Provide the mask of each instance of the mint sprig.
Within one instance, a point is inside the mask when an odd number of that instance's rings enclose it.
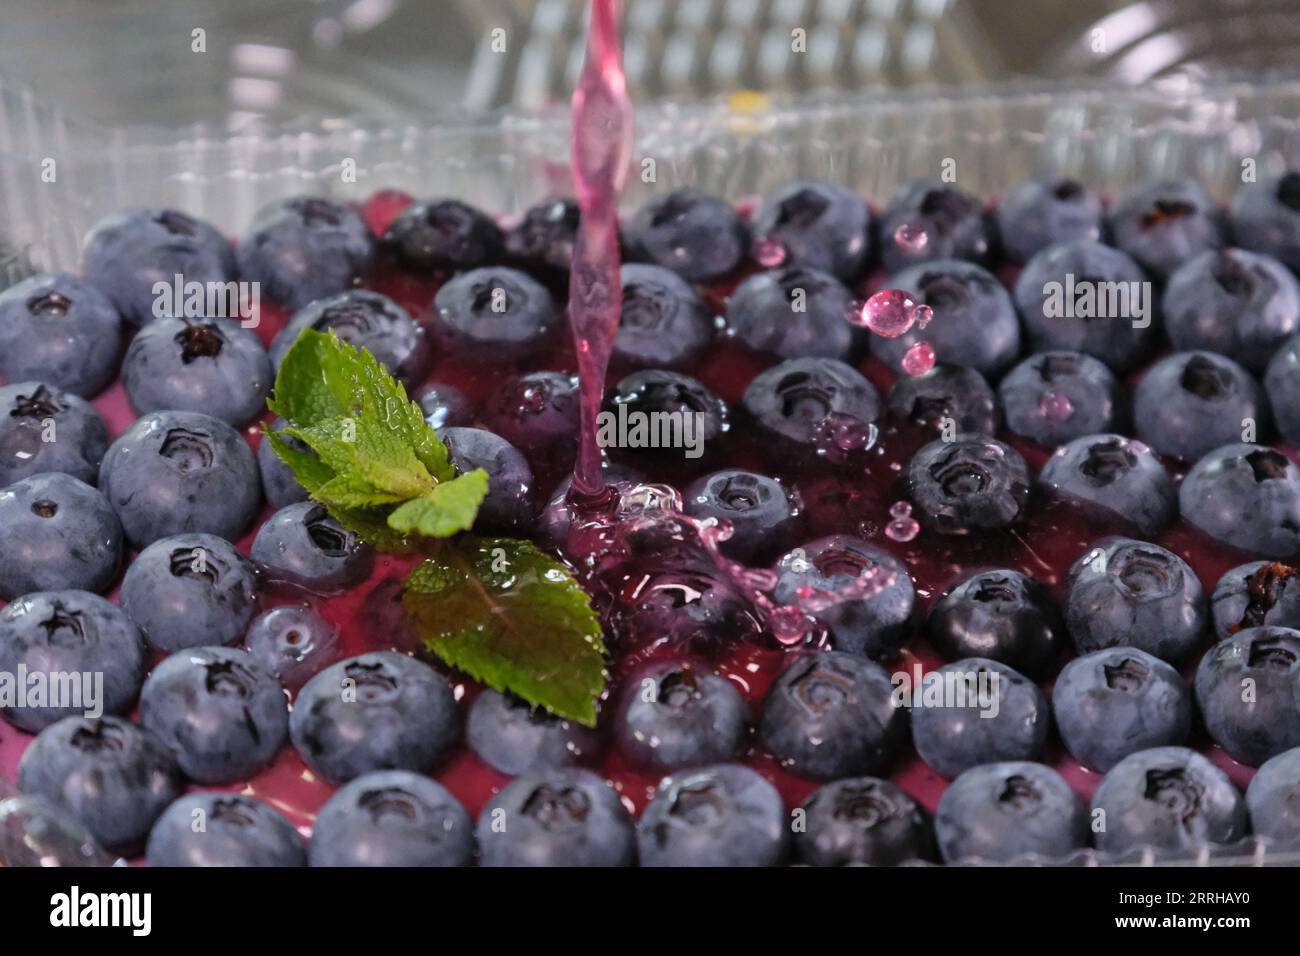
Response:
[[[315,500],[323,504],[340,523],[383,552],[432,551],[405,582],[403,602],[429,648],[450,665],[499,690],[509,691],[560,716],[594,726],[597,700],[606,684],[601,626],[587,596],[563,567],[523,539],[454,537],[471,528],[488,490],[488,474],[481,469],[457,475],[446,447],[405,390],[367,350],[354,347],[333,335],[307,330],[296,340],[281,363],[269,407],[287,423],[278,431],[264,429],[264,438]],[[424,539],[450,539],[431,548]]]

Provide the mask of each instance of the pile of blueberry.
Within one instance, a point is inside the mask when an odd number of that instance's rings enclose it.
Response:
[[[181,211],[131,210],[105,220],[87,237],[81,275],[39,274],[0,293],[0,619],[0,673],[102,674],[103,717],[60,706],[5,706],[4,720],[27,736],[16,780],[25,812],[154,865],[838,865],[1065,857],[1079,850],[1186,855],[1248,837],[1300,850],[1300,480],[1292,449],[1300,437],[1300,172],[1251,182],[1223,209],[1192,181],[1147,183],[1109,201],[1072,180],[1033,180],[1007,192],[994,209],[950,184],[910,183],[880,211],[841,186],[793,182],[744,210],[688,189],[657,196],[624,222],[623,304],[607,407],[698,416],[702,450],[609,448],[609,480],[671,483],[691,516],[729,522],[728,558],[774,571],[776,604],[839,594],[810,608],[825,646],[789,649],[728,639],[734,608],[704,580],[675,578],[637,611],[673,623],[672,638],[633,645],[611,633],[613,683],[591,730],[466,680],[404,641],[398,586],[376,553],[314,502],[257,434],[278,364],[302,329],[329,330],[369,350],[412,391],[460,468],[486,468],[491,486],[475,529],[550,542],[575,451],[579,402],[563,307],[579,211],[571,201],[548,200],[507,224],[460,201],[380,195],[361,207],[301,197],[265,207],[237,242]],[[256,328],[225,314],[159,315],[154,284],[177,274],[194,283],[256,282],[267,305]],[[335,789],[294,819],[240,789],[286,759]],[[890,339],[849,318],[879,288],[902,290],[933,317]],[[994,696],[899,707],[897,675],[920,662],[938,687],[994,687]],[[495,774],[491,796],[472,819],[462,773]],[[921,375],[903,374],[903,355],[925,340],[938,363]],[[870,568],[886,575],[868,594],[844,590]],[[1092,290],[1059,309],[1050,290]],[[847,424],[870,437],[834,449]]]

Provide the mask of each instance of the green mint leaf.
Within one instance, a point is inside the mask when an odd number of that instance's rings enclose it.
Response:
[[[360,494],[367,485],[373,491],[369,499],[339,503],[354,505],[379,505],[396,503],[423,496],[432,490],[437,484],[424,465],[415,456],[411,448],[383,426],[364,418],[328,419],[309,426],[291,425],[282,430],[285,435],[298,438],[316,452],[321,461],[343,479],[354,494]]]
[[[471,529],[480,506],[488,491],[488,476],[486,470],[478,469],[446,482],[439,483],[423,497],[409,500],[394,510],[388,517],[388,527],[403,533],[414,532],[427,537],[444,538]]]
[[[596,722],[596,702],[606,685],[605,652],[600,624],[587,595],[563,567],[526,541],[496,538],[467,538],[445,546],[437,555],[421,563],[406,580],[403,602],[428,647],[447,663],[495,689],[514,694],[557,715],[593,727]]]
[[[273,451],[291,470],[299,482],[310,493],[335,477],[336,473],[313,453],[299,448],[287,441],[281,432],[272,431],[263,425],[263,440],[270,442]]]

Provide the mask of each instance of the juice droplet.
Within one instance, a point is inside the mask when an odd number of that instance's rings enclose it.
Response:
[[[777,240],[767,237],[761,237],[754,242],[751,252],[754,260],[767,269],[781,265],[787,259],[787,251],[783,244]]]
[[[923,303],[915,306],[913,310],[913,315],[917,329],[924,330],[933,318],[933,311],[931,307]]]
[[[796,605],[773,607],[768,617],[768,622],[774,638],[783,645],[799,644],[814,626],[812,620]]]
[[[844,461],[850,452],[870,450],[874,446],[878,437],[878,428],[874,425],[847,414],[831,412],[816,425],[815,439],[819,453],[836,462]]]
[[[870,296],[860,309],[854,310],[850,315],[850,323],[865,328],[884,338],[896,338],[909,330],[916,320],[916,303],[905,291],[894,289],[884,289]]]
[[[911,505],[905,501],[897,501],[890,508],[891,522],[886,526],[885,535],[892,540],[900,542],[912,541],[920,531],[919,524],[911,515]]]
[[[920,376],[933,368],[935,363],[935,354],[933,348],[926,342],[921,341],[915,344],[909,348],[902,358],[901,363],[903,371],[912,376]]]
[[[905,223],[897,228],[894,233],[893,238],[896,245],[910,252],[919,252],[925,249],[928,244],[928,236],[924,230],[917,226]]]
[[[1059,391],[1049,391],[1042,394],[1038,405],[1040,413],[1049,421],[1062,422],[1071,419],[1074,409],[1069,397]]]

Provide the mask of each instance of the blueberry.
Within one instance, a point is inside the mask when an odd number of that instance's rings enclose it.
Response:
[[[1168,524],[1176,514],[1176,498],[1172,478],[1152,451],[1140,442],[1115,434],[1090,434],[1072,440],[1058,448],[1045,463],[1039,475],[1039,483],[1048,495],[1072,502],[1086,513],[1107,520],[1118,520],[1145,534],[1153,534]]]
[[[141,548],[160,538],[186,532],[210,533],[234,541],[250,524],[260,504],[260,476],[253,453],[240,434],[224,422],[201,413],[162,411],[140,417],[111,445],[100,467],[99,486],[119,516],[130,543]]]
[[[42,472],[62,472],[91,485],[96,482],[100,463],[108,446],[108,435],[104,421],[88,402],[72,393],[36,382],[22,382],[0,387],[0,488]]]
[[[1174,664],[1186,658],[1200,642],[1206,629],[1206,603],[1201,584],[1185,561],[1170,551],[1150,543],[1124,538],[1111,538],[1081,555],[1070,568],[1064,613],[1067,627],[1078,651],[1083,654],[1110,647],[1134,647]]]
[[[866,203],[850,189],[828,182],[802,180],[785,185],[765,196],[754,216],[752,231],[759,240],[778,243],[784,254],[783,263],[830,273],[845,282],[855,279],[861,274],[871,253],[871,213]]]
[[[1208,352],[1182,352],[1168,356],[1151,367],[1137,385],[1134,400],[1134,420],[1138,437],[1158,452],[1187,460],[1194,460],[1223,445],[1239,441],[1247,421],[1255,423],[1261,431],[1268,426],[1268,409],[1259,385],[1247,371],[1227,357]]]
[[[1300,746],[1300,631],[1276,626],[1250,627],[1214,645],[1202,658],[1195,677],[1196,698],[1210,736],[1233,758],[1254,767],[1287,749]]]
[[[719,546],[722,552],[734,560],[753,563],[756,556],[768,556],[787,546],[797,524],[797,512],[787,490],[774,478],[742,469],[725,469],[699,477],[683,491],[683,507],[687,514],[700,519],[714,518],[727,521],[731,525],[732,535]]]
[[[123,362],[122,379],[131,407],[139,414],[161,410],[204,412],[237,427],[247,423],[265,411],[265,399],[273,383],[273,368],[257,334],[226,319],[196,320],[185,318],[159,318],[145,326],[131,342]]]
[[[1256,836],[1286,847],[1300,846],[1300,746],[1272,757],[1260,767],[1247,788],[1246,797],[1253,832]]]
[[[298,481],[292,470],[275,452],[270,442],[263,437],[258,446],[256,457],[263,494],[268,504],[277,510],[292,504],[308,500],[310,494]],[[285,440],[294,450],[311,455],[316,454],[303,442],[294,436],[286,436]],[[279,419],[271,429],[278,432],[288,427],[288,422]]]
[[[29,593],[9,603],[0,613],[0,672],[12,675],[25,671],[30,675],[86,674],[103,675],[102,692],[97,703],[105,714],[122,714],[130,708],[146,676],[145,648],[138,629],[123,610],[103,598],[85,591],[68,590]],[[17,706],[17,702],[3,709],[4,718],[23,731],[36,732],[61,718],[83,713],[88,706]]]
[[[1171,179],[1135,186],[1120,196],[1108,212],[1108,227],[1115,245],[1131,256],[1158,279],[1164,280],[1182,263],[1202,252],[1219,248],[1224,244],[1224,223],[1215,203],[1199,183],[1188,179]]]
[[[105,848],[130,853],[140,848],[157,816],[182,793],[181,772],[161,741],[142,727],[123,718],[110,716],[99,718],[67,717],[43,729],[24,753],[18,769],[18,786],[21,792],[41,796],[73,813]]]
[[[1207,454],[1194,465],[1180,486],[1179,499],[1182,517],[1215,540],[1240,550],[1266,557],[1287,558],[1300,554],[1300,470],[1279,451],[1257,445],[1237,444],[1223,447]]]
[[[1293,444],[1300,444],[1300,336],[1296,336],[1280,348],[1268,365],[1263,381],[1265,390],[1278,430],[1285,440]]]
[[[793,773],[812,779],[825,780],[843,776],[878,773],[887,766],[908,737],[906,711],[893,705],[893,684],[882,666],[852,654],[833,651],[807,654],[789,664],[775,680],[764,701],[759,733],[765,748]]]
[[[735,755],[746,735],[747,723],[746,705],[735,685],[723,677],[702,671],[691,663],[669,661],[649,665],[629,678],[616,722],[616,733],[619,749],[635,766],[663,772],[729,760]]]
[[[7,868],[64,866],[71,867],[109,867],[123,863],[102,848],[82,822],[61,807],[41,797],[26,795],[17,795],[0,800],[0,864]]]
[[[632,258],[670,268],[689,282],[707,281],[725,274],[737,266],[747,253],[748,231],[733,207],[725,202],[690,189],[681,189],[671,193],[653,198],[640,207],[627,222],[623,239]]]
[[[1129,755],[1108,771],[1095,792],[1092,803],[1096,848],[1105,852],[1123,853],[1142,846],[1183,855],[1205,844],[1232,844],[1247,834],[1248,822],[1245,804],[1226,774],[1197,752],[1180,746],[1159,746]]]
[[[514,775],[563,767],[589,759],[597,748],[599,738],[594,731],[555,716],[516,697],[486,688],[471,706],[466,728],[466,738],[470,747],[484,762],[503,773]]]
[[[454,199],[437,199],[410,204],[394,217],[383,237],[384,246],[393,250],[402,266],[413,271],[458,271],[491,264],[502,256],[505,248],[505,235],[492,218],[476,208]]]
[[[965,259],[978,262],[987,260],[994,242],[994,224],[976,197],[950,186],[927,180],[919,180],[903,185],[892,196],[881,217],[880,228],[883,264],[888,271],[895,272],[914,264],[942,259]],[[922,247],[912,247],[896,242],[893,238],[902,227],[922,231],[927,239]]]
[[[680,373],[658,369],[645,369],[633,373],[620,380],[606,399],[609,427],[600,427],[600,443],[604,448],[625,448],[631,451],[646,451],[653,456],[697,459],[716,449],[722,437],[730,428],[728,408],[724,402],[698,380]]]
[[[560,480],[538,519],[539,538],[560,549],[564,548],[569,539],[572,515],[568,500],[568,496],[572,489],[572,473]],[[629,466],[602,460],[602,477],[607,487],[614,487],[621,495],[644,483],[644,475]]]
[[[938,430],[944,427],[945,419],[952,421],[958,432],[992,434],[997,431],[1000,416],[997,399],[981,372],[961,365],[940,363],[921,375],[898,377],[887,396],[887,404],[891,415],[896,419]]]
[[[91,398],[105,388],[115,377],[122,344],[122,322],[113,304],[102,291],[70,275],[45,273],[30,277],[0,293],[0,378],[13,383],[35,380],[81,397]]]
[[[1222,640],[1244,629],[1266,625],[1300,629],[1300,582],[1297,578],[1297,570],[1289,565],[1267,561],[1256,561],[1231,569],[1220,578],[1210,598],[1211,614],[1216,638]]]
[[[925,680],[943,688],[943,698],[934,706],[912,707],[911,719],[914,743],[923,761],[939,774],[952,780],[973,766],[1009,761],[1030,761],[1038,758],[1044,749],[1051,717],[1046,700],[1038,687],[1014,669],[986,658],[970,658],[945,665],[926,675]]]
[[[505,234],[505,248],[507,256],[520,267],[548,280],[566,279],[571,265],[573,252],[581,216],[580,206],[574,199],[545,199],[528,208],[519,223]]]
[[[262,294],[273,301],[295,309],[350,288],[372,269],[375,253],[375,241],[361,215],[353,208],[324,198],[297,197],[271,203],[257,213],[248,231],[237,243],[237,258],[242,280],[260,282]]]
[[[497,360],[520,356],[546,341],[561,324],[561,317],[554,300],[547,289],[526,273],[504,267],[484,267],[462,273],[447,281],[435,295],[432,322],[452,348],[481,352]]]
[[[812,449],[817,441],[822,423],[832,416],[843,417],[865,423],[875,423],[881,416],[881,401],[874,387],[852,367],[835,359],[819,358],[790,359],[763,371],[753,379],[744,392],[743,406],[760,430],[786,447]]]
[[[408,385],[420,380],[428,364],[430,351],[423,328],[408,312],[389,297],[370,290],[355,289],[313,301],[299,309],[272,341],[269,352],[271,361],[278,370],[288,351],[303,332],[309,329],[323,333],[333,333],[353,346],[366,349],[396,378]]]
[[[1055,447],[1080,437],[1113,431],[1120,423],[1122,409],[1117,381],[1107,366],[1096,358],[1080,352],[1050,351],[1029,357],[1013,368],[1002,380],[998,392],[1008,429],[1047,447]]]
[[[306,864],[306,847],[296,829],[274,809],[261,801],[241,794],[198,792],[188,794],[171,804],[154,825],[147,842],[146,857],[152,867],[300,867]]]
[[[487,430],[475,428],[446,428],[439,433],[450,454],[451,460],[458,472],[464,473],[480,468],[487,471],[489,478],[489,491],[478,511],[476,528],[520,533],[531,527],[537,518],[536,488],[532,471],[522,453],[505,439]]]
[[[1030,493],[1030,481],[1026,463],[1016,451],[997,440],[979,434],[958,434],[952,442],[938,440],[927,444],[912,457],[906,472],[909,493],[922,521],[944,534],[960,534],[1004,528],[1021,521],[1027,509]]]
[[[1113,647],[1084,655],[1066,664],[1053,687],[1052,702],[1055,721],[1065,746],[1076,760],[1091,770],[1105,773],[1130,754],[1153,747],[1184,744],[1190,734],[1193,708],[1191,693],[1179,673],[1166,662],[1133,647]]]
[[[1205,252],[1181,265],[1171,276],[1163,294],[1162,311],[1165,327],[1175,347],[1182,350],[1203,350],[1225,354],[1256,374],[1263,371],[1280,344],[1300,330],[1300,282],[1280,263],[1271,257],[1236,248]]]
[[[727,321],[731,332],[752,350],[784,359],[820,356],[842,359],[848,358],[858,336],[847,319],[854,305],[853,293],[831,274],[799,265],[754,274],[740,282],[727,301]]]
[[[331,624],[307,606],[286,605],[259,614],[247,628],[244,645],[246,650],[257,663],[274,676],[287,688],[295,691],[326,666],[336,660],[339,647],[339,635]]]
[[[1029,260],[1017,279],[1012,294],[1032,351],[1075,351],[1094,356],[1118,373],[1139,365],[1154,344],[1158,332],[1157,301],[1145,272],[1127,253],[1092,240],[1075,240],[1046,248]]]
[[[446,427],[462,427],[470,425],[474,418],[473,404],[461,389],[451,385],[438,382],[426,384],[414,398],[419,403],[429,425],[437,430]]]
[[[1020,325],[1010,295],[996,277],[978,265],[953,259],[939,259],[917,265],[892,275],[888,281],[889,288],[907,292],[914,301],[929,307],[934,315],[924,331],[916,327],[893,339],[871,335],[870,345],[873,356],[899,372],[904,354],[918,342],[925,341],[932,347],[938,361],[965,365],[989,377],[996,376],[1016,360],[1021,346]]]
[[[334,783],[346,781],[373,770],[386,769],[426,770],[445,755],[459,734],[456,703],[447,681],[426,664],[395,652],[372,652],[341,661],[316,674],[300,692],[292,712],[290,731],[294,746],[312,769]]]
[[[191,647],[228,644],[241,637],[256,611],[258,584],[254,565],[226,540],[208,534],[182,534],[158,540],[144,549],[126,571],[121,588],[121,603],[152,648],[169,653]]]
[[[5,532],[0,538],[0,597],[8,601],[28,592],[57,589],[71,589],[101,592],[107,590],[115,578],[124,551],[122,526],[103,494],[79,480],[63,473],[45,473],[26,478],[0,490],[0,526]]]
[[[816,539],[784,555],[776,564],[778,579],[771,596],[779,605],[797,604],[808,590],[833,597],[814,611],[814,617],[827,628],[835,650],[879,660],[893,657],[911,632],[916,597],[913,583],[905,565],[894,556],[864,540],[848,535],[834,535]],[[856,590],[863,584],[870,584],[871,590]]]
[[[367,578],[373,567],[375,551],[354,533],[340,525],[323,506],[310,500],[289,505],[275,513],[262,525],[252,543],[250,555],[271,581],[290,584],[320,594],[335,593],[354,586]]]
[[[930,644],[948,660],[976,657],[997,661],[1035,678],[1041,678],[1050,671],[1066,638],[1063,621],[1046,588],[1033,579],[1013,570],[992,570],[973,575],[943,595],[930,609],[926,630]]]
[[[840,866],[850,864],[877,866],[894,866],[911,861],[932,859],[934,851],[932,826],[927,814],[909,795],[890,782],[872,777],[856,777],[831,782],[820,787],[801,805],[805,818],[804,826],[794,830],[794,851],[800,862],[815,866]]]
[[[500,384],[484,404],[481,416],[484,426],[529,456],[562,457],[570,463],[578,441],[579,421],[579,390],[577,377],[554,371],[538,371],[509,378]]]
[[[722,764],[681,772],[665,779],[639,819],[635,835],[642,867],[766,867],[783,863],[789,842],[786,813],[780,795],[770,783],[749,767],[733,764]]]
[[[470,864],[474,850],[473,825],[467,812],[442,785],[421,775],[402,770],[372,772],[347,783],[334,794],[317,815],[308,852],[311,867],[458,867]]]
[[[713,331],[710,311],[701,297],[692,286],[674,272],[661,266],[628,262],[620,270],[622,297],[620,324],[613,346],[615,358],[632,366],[678,367],[688,364],[700,356],[711,340]]]
[[[1069,179],[1040,178],[1027,180],[1008,190],[998,203],[996,215],[1003,248],[1013,260],[1023,263],[1043,249],[1056,244],[1079,239],[1096,240],[1100,238],[1102,219],[1102,204],[1099,196],[1079,182]]]
[[[1277,258],[1294,271],[1300,271],[1300,173],[1289,171],[1280,175],[1264,177],[1257,182],[1243,185],[1238,191],[1232,202],[1230,211],[1235,239],[1242,246]]]
[[[635,862],[636,848],[633,824],[615,791],[599,776],[585,769],[559,768],[517,777],[485,806],[478,820],[477,833],[482,865],[491,867],[630,866]]]
[[[1027,855],[1057,861],[1088,845],[1088,819],[1084,807],[1064,779],[1054,769],[1038,763],[1013,761],[975,766],[961,775],[943,792],[936,810],[935,833],[944,862],[1010,863]]]
[[[161,282],[170,287],[179,274],[185,283],[219,283],[224,286],[236,278],[235,253],[226,237],[212,225],[176,210],[156,207],[124,210],[101,220],[87,236],[83,253],[83,269],[88,280],[107,293],[124,319],[134,325],[146,325],[157,317],[155,284]]]

